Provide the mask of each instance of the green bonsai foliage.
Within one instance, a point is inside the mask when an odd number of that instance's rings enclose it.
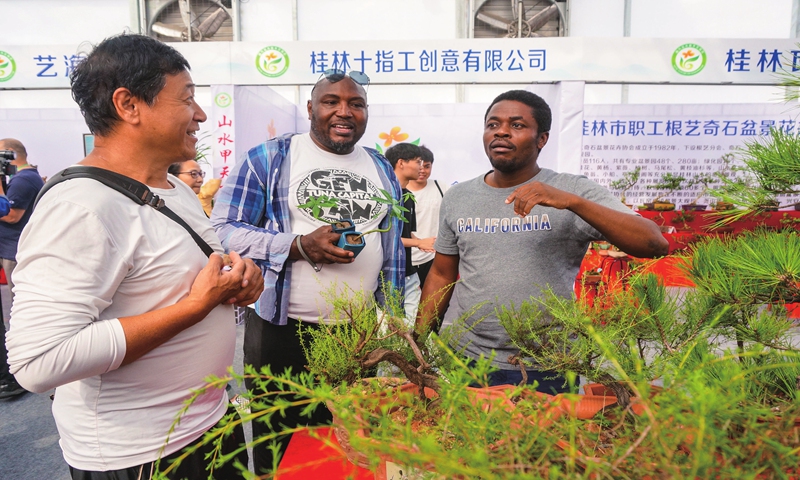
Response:
[[[690,259],[687,274],[701,292],[717,301],[740,308],[749,308],[772,303],[780,303],[800,301],[800,237],[796,231],[771,232],[760,230],[733,237],[710,238],[703,242],[696,244]]]
[[[635,375],[638,380],[657,377],[648,355],[648,344],[664,340],[667,349],[677,341],[673,338],[678,331],[673,328],[671,315],[662,314],[662,310],[677,308],[669,303],[663,288],[653,275],[635,280],[636,288],[629,290],[601,290],[601,296],[593,302],[581,301],[560,297],[550,291],[542,298],[534,298],[518,307],[502,307],[498,314],[500,322],[509,334],[512,342],[520,351],[518,358],[524,376],[524,366],[556,371],[563,375],[577,374],[603,384],[613,391],[622,405],[627,407],[631,391],[618,381],[627,379],[617,376],[618,368]],[[655,326],[664,331],[664,336],[660,337]],[[609,358],[614,358],[616,363],[609,363]]]
[[[735,168],[744,175],[737,179],[726,179],[719,188],[712,190],[712,194],[727,202],[742,206],[743,209],[732,212],[719,212],[721,219],[718,225],[723,225],[761,211],[780,207],[777,197],[781,195],[794,195],[800,193],[800,137],[776,128],[771,128],[769,134],[746,142],[739,156],[743,165]]]
[[[683,184],[686,180],[686,178],[679,175],[675,175],[671,172],[668,172],[662,175],[658,183],[652,185],[648,185],[646,188],[665,192],[652,199],[654,203],[660,202],[669,203],[664,198],[670,196],[674,192],[681,189]]]
[[[538,398],[530,387],[517,387],[479,399],[466,385],[479,384],[490,368],[490,358],[469,365],[434,334],[415,350],[399,320],[399,305],[395,297],[384,316],[376,313],[360,297],[332,290],[336,322],[315,332],[304,332],[310,371],[293,376],[245,367],[245,374],[210,380],[208,385],[192,395],[184,411],[209,388],[223,388],[230,379],[253,378],[258,388],[249,394],[251,413],[229,415],[202,440],[215,445],[239,423],[281,414],[289,405],[314,407],[325,403],[334,413],[356,449],[366,455],[375,469],[386,459],[429,478],[531,479],[660,478],[789,478],[800,474],[800,441],[794,421],[800,416],[800,355],[793,339],[794,330],[781,304],[800,299],[800,234],[794,231],[776,232],[759,231],[733,238],[710,238],[696,244],[685,269],[697,287],[677,294],[666,289],[653,274],[632,274],[623,288],[602,290],[591,304],[549,294],[516,307],[503,308],[499,316],[524,364],[555,370],[572,378],[579,374],[612,388],[622,408],[609,408],[588,421],[575,419],[561,401],[582,398],[569,393],[558,400]],[[436,393],[415,387],[403,395],[376,381],[357,382],[373,368],[383,351],[392,351],[411,367],[409,377],[435,376]],[[210,469],[228,460],[213,453],[209,458]],[[253,441],[267,444],[291,428]],[[657,394],[648,384],[659,377],[665,387]]]
[[[610,183],[609,185],[612,189],[620,191],[620,199],[622,203],[626,203],[626,199],[625,195],[627,191],[634,187],[639,182],[642,167],[638,165],[635,169],[624,172],[621,178]]]
[[[720,159],[721,163],[716,168],[715,172],[703,172],[695,175],[688,180],[686,187],[689,188],[696,186],[700,186],[698,193],[694,200],[689,204],[696,205],[699,200],[708,193],[712,186],[717,186],[727,182],[733,181],[733,163],[735,156],[731,153],[721,155]]]
[[[413,384],[439,391],[439,377],[430,359],[442,358],[425,345],[419,345],[412,335],[413,328],[405,325],[401,298],[398,291],[384,283],[384,296],[387,300],[384,310],[377,311],[373,303],[366,301],[363,292],[347,288],[343,291],[337,291],[335,286],[328,290],[326,297],[333,307],[332,318],[334,322],[321,324],[319,329],[299,327],[301,342],[307,358],[309,371],[321,380],[331,385],[352,384],[358,379],[375,375],[379,364],[385,362],[395,366]]]

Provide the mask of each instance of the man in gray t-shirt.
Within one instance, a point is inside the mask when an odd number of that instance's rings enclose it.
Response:
[[[604,188],[582,176],[555,172],[538,166],[537,159],[549,136],[551,112],[544,100],[529,91],[515,90],[499,95],[486,112],[483,141],[486,153],[493,167],[487,174],[452,187],[442,201],[435,259],[423,289],[417,324],[419,330],[441,320],[441,314],[447,309],[445,322],[471,312],[471,319],[483,319],[453,347],[464,347],[468,357],[475,358],[495,352],[494,365],[501,370],[490,375],[490,384],[520,383],[521,375],[518,369],[508,363],[508,356],[516,353],[494,311],[501,306],[518,305],[548,288],[565,297],[570,297],[579,267],[590,241],[605,239],[636,257],[652,257],[666,254],[668,245],[656,225],[627,208]],[[539,381],[539,391],[563,391],[565,382],[551,373],[528,370],[529,383]]]

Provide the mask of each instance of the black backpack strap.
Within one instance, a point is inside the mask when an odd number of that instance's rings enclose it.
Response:
[[[443,198],[443,192],[439,185],[437,180],[434,180],[434,183],[440,193],[440,194]]]
[[[163,214],[183,227],[191,236],[206,256],[210,256],[214,251],[201,236],[194,231],[181,217],[167,207],[163,200],[155,194],[144,184],[138,181],[114,172],[96,167],[84,166],[74,166],[63,170],[50,178],[40,191],[35,200],[31,209],[32,211],[46,192],[59,183],[74,178],[91,178],[125,195],[140,205],[148,205]]]

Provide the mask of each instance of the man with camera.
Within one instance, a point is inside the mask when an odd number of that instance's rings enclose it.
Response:
[[[4,181],[0,183],[0,194],[6,194],[10,207],[10,212],[0,218],[0,256],[11,293],[13,302],[14,294],[13,271],[16,266],[16,259],[17,247],[21,233],[30,218],[33,203],[43,185],[43,181],[36,167],[28,164],[26,147],[18,140],[12,138],[0,139],[0,159]],[[8,173],[12,175],[10,181],[5,178]],[[7,181],[7,192],[2,190]],[[8,166],[15,167],[16,173],[11,170]]]

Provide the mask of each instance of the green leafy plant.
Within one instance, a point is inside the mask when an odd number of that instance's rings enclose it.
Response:
[[[196,146],[196,152],[194,160],[199,164],[203,164],[210,165],[211,163],[209,157],[211,154],[211,148],[205,141],[212,136],[210,133],[205,133],[199,137]]]
[[[405,223],[409,222],[403,215],[410,210],[404,207],[404,203],[410,199],[413,200],[414,196],[410,191],[403,194],[401,199],[399,200],[395,198],[387,191],[379,188],[380,196],[372,196],[371,199],[379,203],[387,205],[389,218],[396,218]],[[387,232],[391,228],[391,224],[384,229],[379,228],[363,232],[357,237],[360,238],[368,234],[374,233]]]
[[[303,209],[309,209],[312,216],[316,219],[323,222],[333,224],[338,222],[338,220],[332,221],[328,220],[323,217],[324,208],[329,208],[327,209],[338,207],[340,201],[336,198],[327,195],[311,196],[305,203],[298,205],[298,208]]]

